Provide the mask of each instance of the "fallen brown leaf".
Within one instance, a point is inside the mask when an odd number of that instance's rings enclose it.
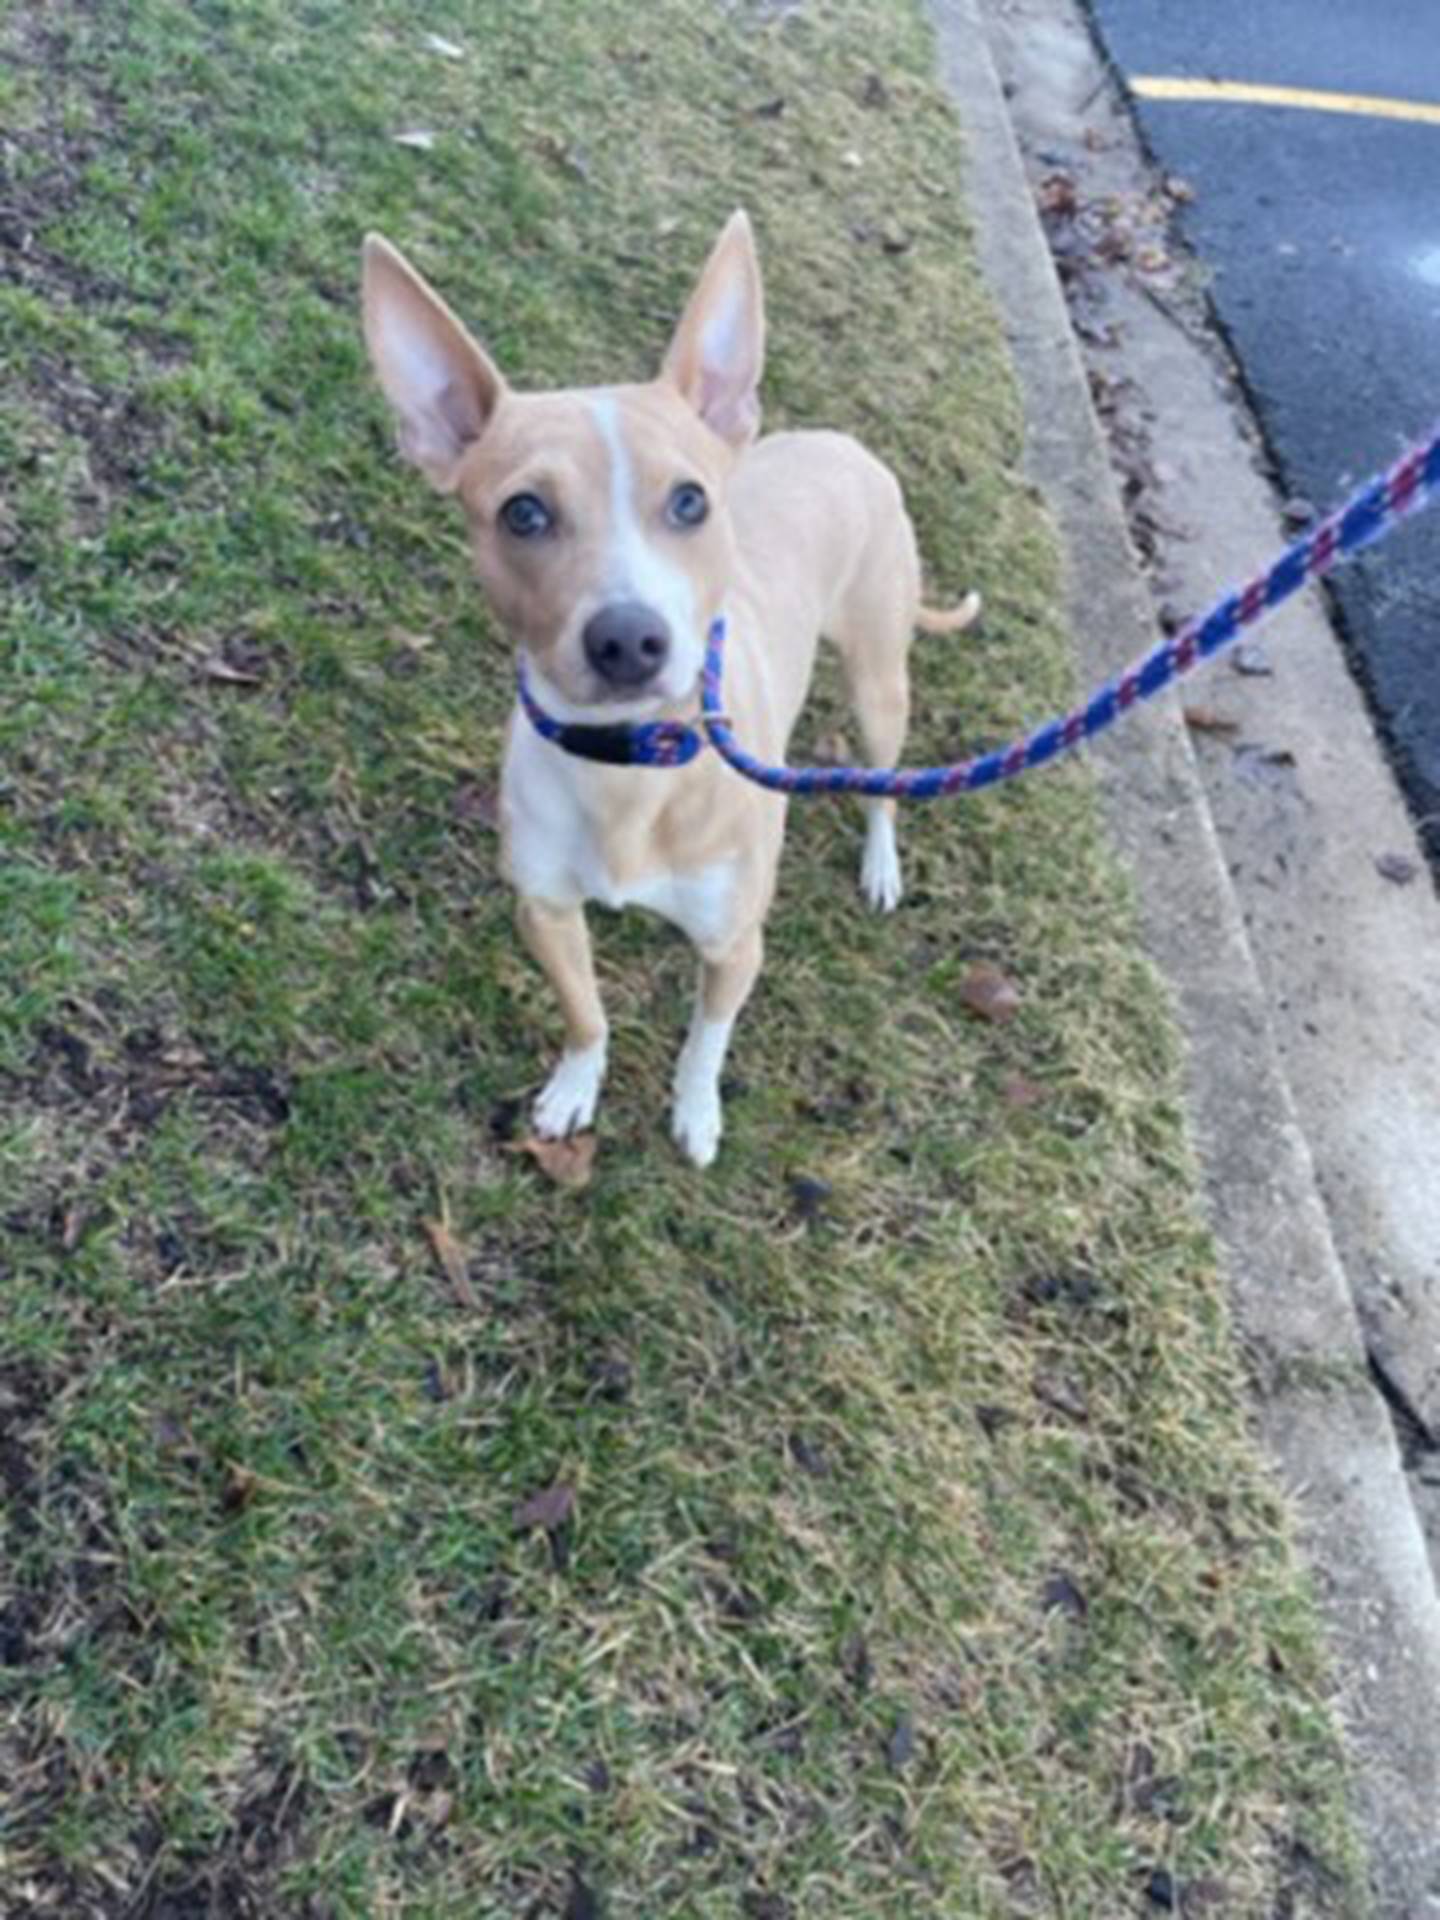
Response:
[[[451,807],[455,819],[466,824],[474,824],[496,832],[499,827],[499,793],[495,786],[475,780],[462,780],[457,786],[452,796]]]
[[[1134,248],[1133,233],[1125,226],[1117,224],[1107,228],[1096,242],[1094,251],[1099,258],[1112,265],[1127,261],[1132,255]]]
[[[1049,175],[1041,184],[1036,193],[1037,202],[1042,213],[1072,217],[1078,210],[1078,195],[1074,179],[1066,173],[1057,172]]]
[[[468,1275],[468,1260],[464,1249],[443,1220],[427,1218],[422,1224],[437,1261],[449,1281],[459,1303],[467,1309],[474,1309],[479,1305]]]
[[[1201,706],[1185,706],[1182,711],[1185,724],[1193,731],[1211,733],[1231,733],[1237,731],[1239,723],[1234,719],[1216,710]]]
[[[545,1175],[559,1186],[575,1189],[585,1188],[591,1181],[598,1137],[592,1132],[575,1134],[564,1139],[544,1139],[531,1135],[508,1150],[528,1154]]]
[[[966,1009],[978,1017],[996,1024],[1005,1024],[1014,1018],[1023,1001],[1017,985],[991,963],[979,963],[970,969],[960,986],[959,997]]]
[[[1048,1095],[1048,1089],[1022,1075],[1015,1074],[1009,1076],[1002,1082],[1001,1091],[1002,1098],[1006,1105],[1017,1110],[1029,1109],[1043,1103]]]
[[[556,1482],[515,1505],[512,1515],[514,1525],[520,1529],[542,1528],[548,1531],[559,1527],[568,1519],[573,1510],[575,1497],[574,1487],[564,1482]]]

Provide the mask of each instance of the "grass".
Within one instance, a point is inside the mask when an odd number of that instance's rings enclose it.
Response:
[[[856,815],[823,802],[796,809],[766,974],[737,1041],[722,1163],[700,1178],[668,1148],[662,1109],[691,972],[676,941],[630,918],[600,928],[614,1055],[594,1186],[564,1193],[509,1150],[557,1036],[550,1000],[516,946],[489,825],[508,662],[468,583],[459,527],[399,465],[356,338],[357,236],[375,225],[406,246],[522,383],[633,378],[651,367],[714,229],[737,201],[757,217],[773,318],[768,418],[854,428],[904,475],[936,590],[985,589],[984,633],[922,650],[916,758],[1002,736],[1070,689],[1051,533],[1018,475],[1019,408],[961,209],[962,144],[913,4],[449,0],[432,18],[394,0],[138,0],[121,10],[60,0],[0,24],[0,467],[0,750],[0,1268],[0,1875],[7,1916],[916,1916],[1356,1913],[1360,1899],[1311,1607],[1245,1423],[1243,1377],[1193,1193],[1172,1029],[1079,767],[906,822],[911,894],[892,924],[856,910]],[[976,961],[1000,965],[1024,992],[1011,1025],[967,1021],[956,989]],[[441,1218],[466,1251],[465,1300],[437,1266],[424,1223]],[[826,677],[808,738],[845,723]]]

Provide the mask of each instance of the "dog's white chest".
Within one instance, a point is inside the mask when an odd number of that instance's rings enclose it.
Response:
[[[700,948],[723,944],[731,923],[736,877],[735,864],[727,860],[684,871],[660,870],[617,884],[605,862],[600,831],[583,793],[586,767],[546,748],[525,728],[514,728],[504,768],[503,799],[507,819],[509,879],[522,895],[565,906],[588,902],[616,910],[634,906],[653,912],[679,928]]]
[[[734,870],[728,861],[683,873],[657,873],[617,888],[598,859],[587,871],[584,898],[616,910],[635,905],[654,913],[681,929],[698,947],[712,946],[722,941],[727,927],[734,884]]]

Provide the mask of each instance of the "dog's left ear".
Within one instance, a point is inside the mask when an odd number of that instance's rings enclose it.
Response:
[[[724,227],[679,322],[663,363],[662,376],[675,385],[717,435],[739,449],[755,437],[761,423],[758,390],[763,367],[764,319],[761,278],[748,215],[737,210]]]

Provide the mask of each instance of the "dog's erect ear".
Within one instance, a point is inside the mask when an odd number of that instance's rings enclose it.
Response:
[[[480,435],[505,389],[503,378],[476,341],[404,257],[376,233],[365,238],[363,253],[363,320],[367,348],[379,381],[397,416],[401,451],[442,491],[452,491],[461,457]]]
[[[744,211],[736,211],[724,227],[681,318],[665,358],[661,375],[676,385],[716,434],[738,447],[748,443],[759,430],[760,416],[758,390],[763,366],[764,320],[761,279],[750,222]]]

